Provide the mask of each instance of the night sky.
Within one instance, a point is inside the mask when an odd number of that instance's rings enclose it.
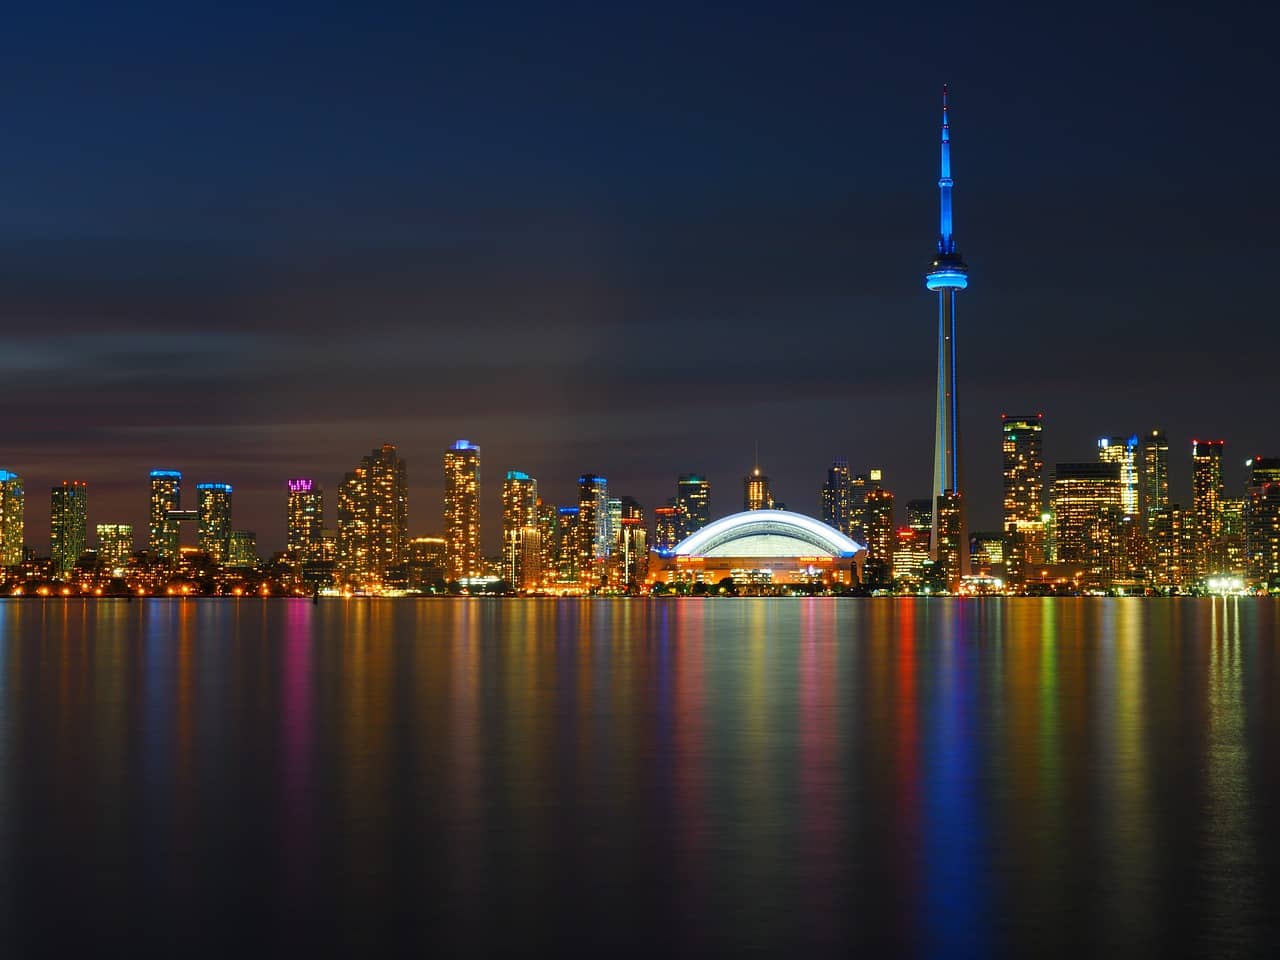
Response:
[[[90,522],[134,522],[144,546],[148,470],[179,468],[189,484],[212,479],[235,484],[235,526],[255,530],[265,551],[283,547],[285,477],[313,476],[324,485],[330,525],[339,477],[376,444],[395,441],[409,465],[411,533],[441,531],[442,449],[463,436],[483,447],[486,548],[497,549],[500,478],[511,467],[533,473],[548,500],[572,502],[577,474],[593,470],[649,507],[665,502],[682,470],[710,475],[714,515],[737,511],[754,448],[788,508],[814,513],[830,458],[844,454],[856,471],[879,465],[900,501],[929,495],[937,303],[922,284],[936,237],[938,90],[952,82],[956,232],[973,284],[960,298],[960,401],[971,528],[999,526],[999,414],[1044,411],[1047,461],[1094,459],[1096,437],[1162,427],[1171,435],[1174,500],[1189,503],[1191,437],[1226,438],[1229,494],[1239,495],[1248,454],[1280,455],[1274,404],[1280,219],[1274,12],[1204,5],[1204,12],[1125,10],[1121,5],[741,4],[469,4],[450,9],[336,6],[28,4],[9,10],[0,43],[0,403],[0,464],[27,480],[27,542],[47,546],[50,485],[66,477],[90,482]]]

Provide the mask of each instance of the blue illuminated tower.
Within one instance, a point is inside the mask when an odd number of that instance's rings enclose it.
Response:
[[[933,480],[933,514],[931,538],[931,557],[937,562],[939,544],[938,501],[945,493],[960,495],[959,574],[969,573],[968,541],[961,476],[957,408],[955,340],[956,333],[955,314],[956,292],[967,287],[967,267],[957,251],[952,228],[952,193],[953,181],[951,177],[947,90],[944,85],[941,135],[940,198],[940,228],[936,255],[926,279],[926,288],[939,294],[938,333],[939,344]]]

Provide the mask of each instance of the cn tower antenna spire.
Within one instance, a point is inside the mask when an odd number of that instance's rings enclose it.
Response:
[[[952,192],[953,182],[951,176],[948,102],[948,85],[944,83],[942,91],[942,114],[940,170],[939,186],[940,194],[940,226],[938,246],[938,254],[947,255],[955,254],[955,246],[952,223]]]

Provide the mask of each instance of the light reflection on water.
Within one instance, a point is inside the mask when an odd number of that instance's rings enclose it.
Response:
[[[950,956],[1067,951],[1264,952],[1277,932],[1280,856],[1272,798],[1280,784],[1276,605],[1252,600],[749,601],[422,601],[299,603],[284,601],[0,602],[0,933],[22,953],[107,944],[218,951],[253,943],[293,949],[615,947],[670,953],[754,947]]]

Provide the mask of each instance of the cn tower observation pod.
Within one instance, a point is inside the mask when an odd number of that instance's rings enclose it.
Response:
[[[714,583],[731,576],[736,581],[764,583],[796,583],[800,582],[855,583],[866,548],[829,525],[799,513],[776,510],[755,510],[734,514],[712,522],[668,550],[655,550],[651,558],[649,578],[651,582],[701,581]]]

